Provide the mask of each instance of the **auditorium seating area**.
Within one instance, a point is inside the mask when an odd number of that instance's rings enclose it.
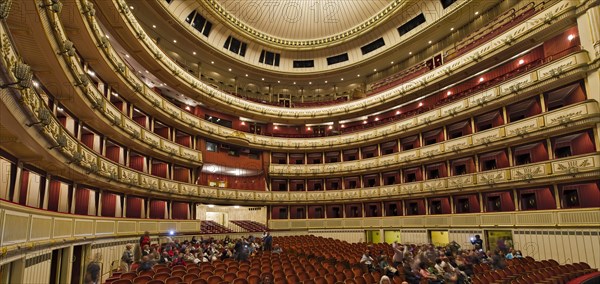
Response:
[[[238,226],[247,232],[262,232],[270,230],[267,226],[261,223],[253,221],[247,220],[230,220],[230,222]]]
[[[233,231],[213,221],[209,220],[205,221],[201,221],[201,234],[220,234],[229,233],[233,232]]]
[[[116,273],[104,283],[109,284],[129,284],[133,283],[168,284],[190,283],[195,284],[219,284],[223,283],[246,284],[268,283],[263,280],[268,277],[275,284],[302,283],[334,284],[338,283],[359,284],[378,283],[382,276],[381,272],[368,270],[360,264],[360,257],[366,249],[377,252],[381,251],[391,259],[393,252],[391,244],[350,243],[334,239],[311,236],[286,236],[274,238],[274,243],[283,247],[283,253],[262,252],[247,261],[236,261],[232,259],[218,260],[208,263],[182,265],[170,267],[159,264],[154,266],[151,271],[122,273]],[[472,283],[478,284],[499,283],[524,284],[545,283],[560,284],[584,275],[598,272],[585,263],[561,264],[554,260],[537,261],[528,256],[523,258],[507,259],[505,269],[494,269],[487,263],[473,265]],[[401,269],[398,274],[391,279],[394,284],[400,284],[407,280]],[[411,244],[412,249],[418,248],[417,244]],[[421,279],[420,283],[427,283],[426,279]]]

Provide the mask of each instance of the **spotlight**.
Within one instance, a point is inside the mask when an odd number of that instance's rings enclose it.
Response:
[[[168,232],[170,236],[173,236],[175,234],[174,230],[171,230]]]

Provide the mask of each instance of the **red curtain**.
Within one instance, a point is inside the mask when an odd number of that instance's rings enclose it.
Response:
[[[162,128],[156,129],[155,128],[154,133],[166,139],[170,139],[169,136],[170,129],[168,127],[164,127]]]
[[[134,157],[130,157],[130,162],[129,167],[136,170],[144,172],[145,157],[141,156],[132,156]]]
[[[75,214],[86,215],[88,214],[89,200],[90,189],[81,188],[77,188],[75,194]]]
[[[133,120],[143,127],[146,127],[147,126],[146,121],[147,121],[147,117],[145,116],[137,116],[139,117],[134,117]]]
[[[120,156],[121,148],[117,146],[108,146],[110,147],[106,147],[106,158],[107,158],[117,163],[119,163],[120,159]]]
[[[24,205],[26,205],[27,196],[27,192],[29,180],[29,171],[28,171],[24,169],[22,170],[21,181],[21,186],[19,194],[19,204]]]
[[[143,199],[138,197],[127,197],[127,202],[126,217],[129,218],[141,218],[141,211],[142,207]]]
[[[183,135],[185,136],[180,136],[176,137],[176,143],[177,143],[184,146],[189,147],[190,147],[191,143],[191,137],[188,135]]]
[[[116,203],[117,199],[117,195],[112,193],[104,192],[102,194],[102,201],[101,216],[106,217],[115,217]]]
[[[172,219],[188,219],[188,211],[189,207],[187,203],[181,202],[173,202],[172,215]]]
[[[95,135],[90,133],[88,134],[82,134],[81,137],[81,142],[85,145],[89,147],[90,149],[94,149],[94,139]]]
[[[186,168],[179,167],[175,167],[173,171],[173,179],[177,181],[184,182],[189,182],[190,174],[190,169]]]
[[[166,201],[154,200],[150,202],[150,218],[155,219],[165,219],[165,217]]]
[[[152,166],[152,175],[160,177],[167,178],[167,174],[168,164],[164,163],[160,162],[162,163],[153,163]]]
[[[53,211],[58,211],[60,195],[61,186],[61,182],[60,181],[52,180],[49,185],[49,189],[48,210]]]

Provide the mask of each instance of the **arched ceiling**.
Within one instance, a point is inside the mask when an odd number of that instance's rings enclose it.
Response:
[[[213,0],[228,13],[244,24],[260,32],[280,39],[297,40],[315,40],[343,33],[352,29],[367,21],[378,14],[394,1],[390,0],[293,0],[278,1],[270,0]]]

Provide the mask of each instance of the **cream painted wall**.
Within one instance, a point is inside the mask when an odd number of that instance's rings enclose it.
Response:
[[[7,160],[3,159],[0,158],[0,199],[6,199],[6,200],[10,199],[8,195],[9,194],[10,178],[11,165]]]
[[[344,241],[351,242],[349,243],[365,242],[366,238],[365,231],[363,230],[309,230],[307,234],[321,237],[338,239]]]
[[[26,203],[28,206],[37,207],[41,205],[40,196],[40,189],[41,177],[37,174],[33,172],[29,171],[29,177],[27,195],[27,199]]]
[[[50,278],[51,264],[51,250],[43,250],[32,254],[28,254],[26,257],[24,273],[23,278],[23,283],[28,283],[35,284],[39,283],[41,284],[45,283],[49,283]]]
[[[600,268],[600,229],[591,230],[571,229],[564,229],[560,230],[554,229],[550,229],[522,230],[518,229],[513,231],[513,242],[515,249],[521,250],[524,255],[531,256],[536,259],[555,259],[560,263],[587,262],[591,267]]]

